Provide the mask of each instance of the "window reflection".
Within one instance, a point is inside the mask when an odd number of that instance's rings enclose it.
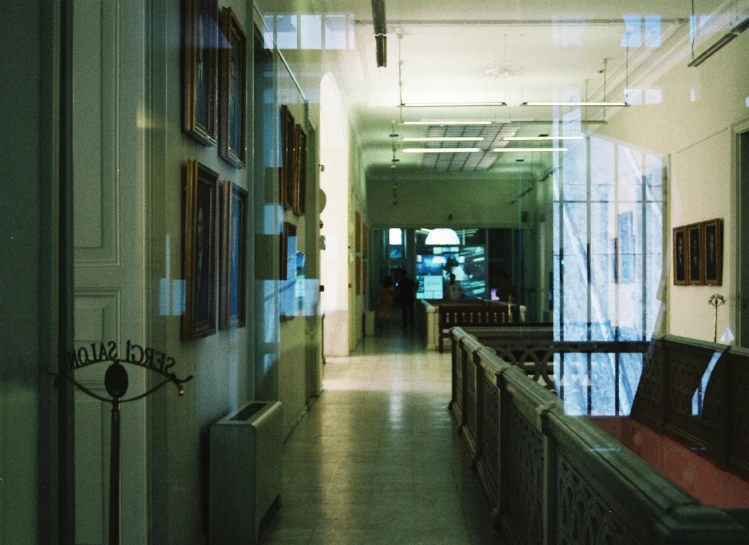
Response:
[[[554,271],[555,306],[554,311],[555,337],[556,341],[646,341],[656,332],[661,305],[658,290],[663,273],[663,157],[592,135],[587,141],[570,142],[569,151],[560,158],[561,167],[554,181],[555,262]],[[612,354],[575,354],[558,354],[555,358],[555,382],[568,414],[585,415],[629,415],[642,370],[642,353]]]
[[[623,48],[637,48],[641,47],[652,48],[660,48],[662,45],[662,26],[661,15],[624,15],[623,20],[625,25],[624,34],[620,46]]]
[[[265,32],[264,39],[266,48],[270,48],[275,40],[278,49],[285,50],[340,50],[353,49],[355,44],[355,20],[353,14],[288,14],[268,15],[264,16],[265,26]]]
[[[584,20],[580,20],[580,24],[573,24],[556,17],[553,20],[553,32],[552,41],[554,47],[583,47],[584,45],[582,38],[582,34],[584,29]]]

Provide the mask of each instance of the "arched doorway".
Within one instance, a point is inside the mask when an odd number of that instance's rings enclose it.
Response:
[[[343,108],[337,84],[331,74],[326,74],[321,80],[320,105],[320,160],[321,164],[320,185],[326,196],[326,204],[321,213],[322,228],[321,233],[325,240],[320,259],[320,277],[324,290],[321,295],[321,309],[325,316],[323,354],[333,356],[349,355],[349,304],[348,223],[348,183],[349,165],[348,138]]]

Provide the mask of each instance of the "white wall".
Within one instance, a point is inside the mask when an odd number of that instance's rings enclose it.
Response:
[[[415,177],[399,173],[397,181],[397,205],[393,205],[391,179],[369,176],[367,183],[367,202],[370,221],[376,227],[388,227],[395,226],[412,228],[429,227],[517,227],[520,222],[520,212],[527,209],[532,216],[536,207],[533,197],[519,202],[512,203],[516,196],[532,184],[528,179],[505,179],[488,175],[480,177],[465,173],[459,175],[434,173],[431,177]]]
[[[704,340],[713,340],[713,311],[707,302],[712,293],[722,293],[728,301],[719,311],[718,338],[729,327],[736,333],[737,291],[735,256],[739,254],[736,242],[736,190],[733,174],[735,167],[732,151],[733,132],[732,126],[749,117],[746,101],[749,94],[749,73],[746,60],[749,56],[749,33],[744,33],[699,67],[687,68],[688,58],[684,57],[673,70],[656,80],[647,82],[647,86],[662,89],[663,104],[631,107],[618,113],[601,132],[626,143],[652,150],[671,157],[671,171],[669,196],[670,226],[675,227],[716,218],[724,218],[723,286],[674,286],[670,257],[668,265],[668,328],[671,333]],[[670,242],[666,255],[671,256]],[[690,100],[693,93],[697,100]]]
[[[326,74],[321,82],[320,101],[320,124],[321,128],[320,147],[320,162],[324,169],[320,174],[320,186],[326,196],[326,206],[319,217],[324,225],[320,232],[325,238],[325,249],[322,253],[322,283],[325,289],[322,295],[323,311],[325,315],[324,332],[324,354],[332,356],[343,356],[349,353],[350,322],[349,317],[350,302],[349,223],[349,130],[336,79],[330,74]]]

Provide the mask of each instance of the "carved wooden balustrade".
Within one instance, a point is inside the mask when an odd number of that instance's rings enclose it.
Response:
[[[701,504],[587,419],[567,416],[561,399],[529,377],[521,367],[508,364],[475,337],[459,328],[452,331],[453,351],[453,396],[451,407],[458,429],[465,441],[485,492],[493,508],[493,516],[508,542],[534,545],[567,544],[730,544],[749,543],[749,528],[738,521],[749,521],[746,511],[727,512]]]
[[[633,406],[631,416],[659,432],[670,436],[698,450],[718,463],[720,467],[737,471],[745,478],[749,478],[749,350],[674,336],[666,335],[655,340],[643,366],[643,372]]]
[[[511,305],[501,302],[465,301],[440,301],[439,305],[438,328],[439,333],[438,346],[439,352],[443,352],[444,346],[444,339],[450,338],[450,329],[456,327],[498,327],[515,325],[522,322],[523,316],[521,311],[522,307],[515,304]],[[552,324],[543,324],[549,326]]]

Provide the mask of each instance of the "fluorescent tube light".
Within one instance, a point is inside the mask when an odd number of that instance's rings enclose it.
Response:
[[[405,142],[473,142],[482,141],[485,139],[482,137],[407,137],[402,139]]]
[[[550,148],[534,147],[536,148],[530,147],[532,148],[496,148],[492,151],[499,153],[520,152],[534,152],[538,151],[545,152],[564,152],[568,151],[567,148],[559,147],[548,147]]]
[[[584,136],[538,136],[534,137],[505,137],[501,140],[508,141],[540,141],[563,140],[584,140]]]
[[[688,67],[695,67],[699,66],[723,47],[736,38],[737,34],[729,32],[714,43],[706,50],[688,64]]]
[[[402,150],[405,153],[475,153],[481,151],[479,148],[406,148]]]
[[[375,34],[376,46],[376,60],[378,68],[387,66],[387,38],[386,34]]]
[[[626,102],[523,102],[520,106],[560,106],[583,107],[627,107],[630,105]]]
[[[490,121],[406,121],[401,123],[404,125],[490,125],[494,122]]]
[[[402,103],[401,106],[406,107],[490,107],[495,106],[502,107],[507,106],[507,102],[483,102],[443,103]]]

